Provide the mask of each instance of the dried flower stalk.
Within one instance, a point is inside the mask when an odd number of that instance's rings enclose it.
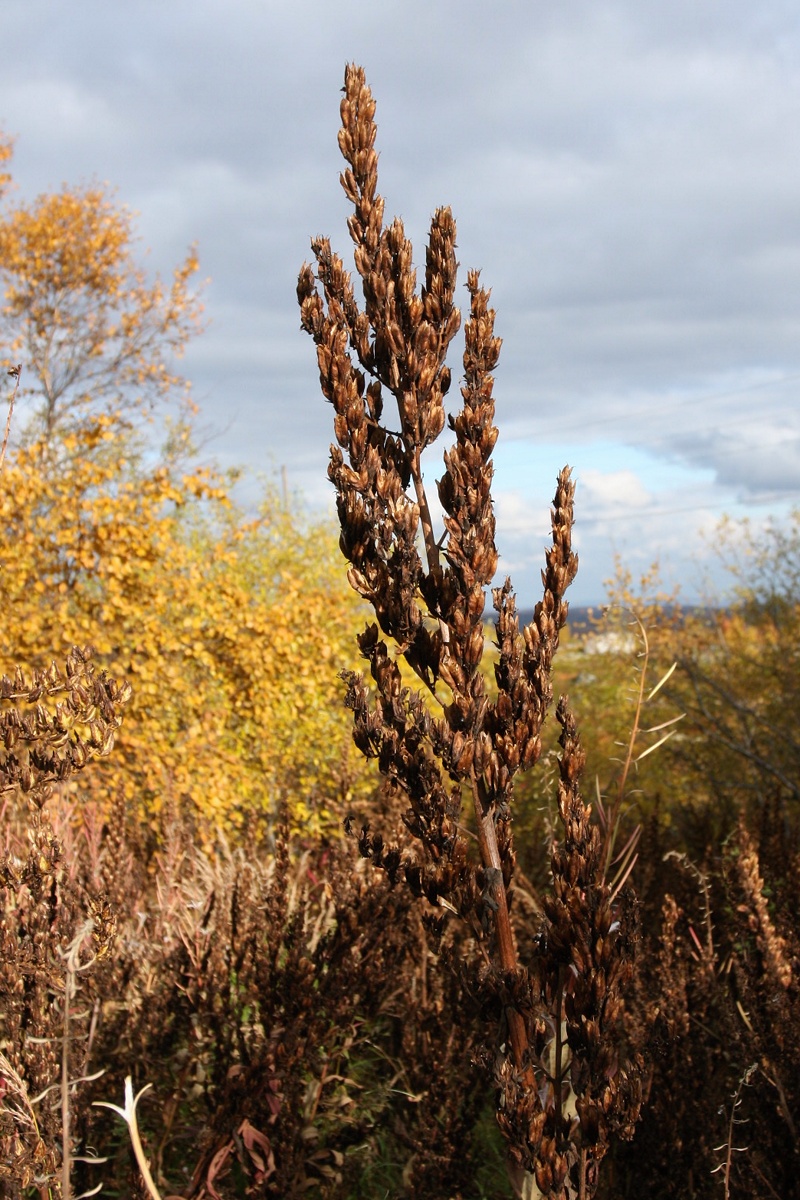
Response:
[[[552,860],[557,894],[548,907],[549,946],[529,972],[521,971],[508,907],[515,860],[511,819],[515,775],[535,764],[541,752],[541,727],[552,701],[551,668],[568,608],[564,595],[579,565],[571,546],[574,488],[568,467],[558,475],[541,599],[530,624],[520,632],[510,580],[492,591],[497,639],[496,698],[491,697],[483,671],[485,594],[497,571],[491,456],[499,433],[494,423],[493,375],[502,345],[494,330],[495,314],[476,271],[466,276],[471,308],[465,329],[461,410],[447,419],[455,436],[438,489],[445,531],[437,538],[421,458],[443,430],[451,373],[444,360],[462,319],[456,304],[456,227],[450,208],[438,208],[431,221],[423,286],[418,292],[411,247],[398,217],[384,228],[384,202],[378,191],[375,104],[361,67],[346,67],[339,146],[347,164],[340,180],[354,211],[348,221],[364,301],[360,309],[350,275],[325,236],[311,241],[317,270],[305,263],[297,283],[302,327],[315,341],[322,393],[334,408],[334,436],[328,474],[334,485],[349,582],[374,608],[376,619],[358,639],[370,668],[374,695],[361,674],[345,672],[356,745],[376,760],[390,790],[407,803],[404,820],[418,847],[410,853],[363,826],[359,850],[394,881],[401,878],[439,910],[463,917],[487,944],[494,990],[502,999],[510,1049],[501,1066],[504,1108],[501,1121],[517,1162],[535,1174],[543,1195],[586,1194],[611,1131],[628,1131],[639,1111],[634,1069],[627,1075],[616,1058],[622,1005],[619,990],[630,973],[632,935],[613,909],[598,838],[577,793],[582,757],[568,707],[558,710],[563,727],[561,814],[567,838]],[[472,861],[464,834],[463,804],[469,803],[481,859]],[[567,1117],[562,1101],[569,1074],[578,1099],[578,1117]],[[392,427],[382,419],[387,393],[397,405]],[[421,688],[405,685],[401,660],[417,675]],[[539,1100],[542,1071],[553,1102]]]
[[[742,821],[739,830],[740,855],[737,861],[739,879],[749,910],[748,922],[751,930],[755,933],[757,946],[763,958],[766,975],[772,987],[779,989],[788,989],[792,982],[792,965],[787,953],[786,941],[777,932],[770,917],[767,900],[764,894],[764,881],[761,875],[758,853],[752,838]]]
[[[122,719],[122,710],[132,695],[129,682],[113,680],[104,670],[97,675],[91,661],[93,649],[73,647],[62,673],[54,662],[46,670],[27,676],[18,666],[13,677],[0,677],[0,795],[19,791],[41,807],[50,796],[54,784],[66,781],[73,773],[82,769],[90,759],[109,754]]]

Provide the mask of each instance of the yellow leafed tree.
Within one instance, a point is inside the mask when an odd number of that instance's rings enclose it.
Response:
[[[258,517],[248,517],[230,501],[228,483],[210,471],[187,470],[175,454],[144,455],[135,417],[157,400],[186,390],[171,361],[196,326],[200,307],[187,286],[197,264],[193,254],[177,271],[171,292],[147,283],[133,260],[130,219],[97,190],[65,191],[8,212],[0,219],[0,242],[6,288],[4,331],[9,362],[22,361],[24,379],[41,404],[0,480],[0,565],[4,597],[3,661],[35,668],[62,658],[72,645],[93,644],[97,663],[128,679],[134,691],[113,757],[80,786],[93,789],[104,804],[120,793],[143,813],[155,814],[167,801],[195,815],[204,830],[242,825],[252,811],[272,811],[278,799],[286,799],[296,827],[317,831],[339,822],[341,801],[373,785],[353,753],[337,670],[353,664],[357,614],[337,569],[332,531],[290,515],[269,495]],[[184,411],[184,446],[191,430]]]
[[[33,203],[8,206],[0,218],[0,261],[5,289],[0,335],[12,360],[26,362],[26,392],[37,400],[35,431],[49,438],[58,429],[68,429],[98,410],[125,412],[129,418],[150,410],[156,400],[185,399],[186,383],[173,369],[172,361],[199,327],[202,307],[190,285],[199,265],[194,249],[175,270],[171,284],[149,282],[135,260],[131,214],[100,187],[84,187],[39,196]],[[0,162],[10,159],[10,144],[0,142]]]
[[[6,469],[0,499],[0,535],[4,589],[3,659],[38,667],[77,644],[93,643],[98,664],[129,680],[134,692],[113,756],[85,783],[110,798],[120,789],[144,811],[156,812],[167,798],[195,814],[206,827],[241,824],[252,811],[269,811],[285,796],[297,827],[320,829],[340,820],[340,803],[372,784],[353,753],[336,670],[352,663],[357,614],[343,587],[327,576],[336,546],[329,530],[311,525],[303,529],[271,499],[257,519],[248,520],[230,502],[218,481],[203,473],[179,476],[168,468],[126,469],[93,452],[95,443],[118,438],[112,419],[103,416],[62,442],[66,455],[55,475],[40,469],[49,459],[48,446],[38,443],[20,450]]]

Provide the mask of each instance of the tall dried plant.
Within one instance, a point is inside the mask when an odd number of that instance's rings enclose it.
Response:
[[[62,844],[52,828],[45,806],[53,793],[94,759],[109,753],[131,692],[130,684],[94,670],[91,648],[73,648],[62,671],[54,662],[45,670],[28,674],[20,667],[0,678],[0,798],[6,823],[6,851],[0,860],[0,1189],[9,1198],[26,1195],[35,1187],[40,1196],[70,1198],[75,1136],[73,1105],[76,1088],[96,1077],[86,1075],[91,1039],[91,1007],[75,1004],[85,977],[98,959],[107,955],[115,933],[115,918],[103,894],[83,891],[70,876]],[[0,456],[2,470],[21,370],[18,365],[8,372],[14,383]],[[14,851],[9,808],[23,809],[15,824],[23,826],[26,845],[23,853]]]
[[[473,270],[466,278],[471,307],[464,332],[462,406],[448,418],[444,406],[452,378],[445,358],[462,320],[456,304],[456,226],[450,208],[438,208],[431,221],[423,288],[418,292],[410,242],[399,219],[384,227],[384,202],[378,191],[375,104],[361,67],[347,66],[338,143],[347,165],[340,179],[354,212],[347,220],[364,302],[359,308],[350,274],[325,236],[311,241],[317,270],[305,263],[297,283],[302,327],[316,343],[322,393],[333,406],[335,437],[328,474],[334,485],[350,584],[372,605],[376,618],[358,639],[374,683],[348,671],[346,703],[354,714],[354,741],[366,756],[377,760],[388,790],[406,804],[404,821],[416,844],[412,851],[387,842],[366,824],[359,835],[360,853],[437,909],[435,925],[455,914],[472,925],[490,965],[483,985],[502,1002],[502,1034],[498,1039],[499,1115],[513,1161],[528,1175],[527,1194],[564,1197],[593,1195],[598,1166],[613,1132],[630,1134],[641,1104],[640,1067],[621,1064],[623,992],[633,954],[632,904],[626,892],[613,904],[598,835],[578,792],[583,756],[566,698],[559,703],[562,754],[559,805],[565,840],[553,852],[554,890],[534,961],[521,967],[510,912],[515,859],[512,824],[515,775],[535,764],[541,751],[540,731],[553,698],[550,671],[567,613],[565,593],[578,568],[571,544],[574,488],[568,467],[557,478],[542,593],[530,624],[520,631],[510,580],[492,590],[497,646],[494,696],[485,674],[484,606],[498,564],[491,488],[495,442],[493,376],[500,350],[489,293]],[[455,437],[437,487],[445,531],[437,535],[421,458],[448,424]],[[398,417],[383,421],[387,393],[396,403]],[[471,855],[466,825],[474,828],[479,858]],[[409,668],[419,683],[408,686]]]
[[[686,823],[678,805],[671,806],[668,822],[654,817],[643,834],[641,883],[645,970],[638,974],[636,1016],[646,1020],[646,1052],[650,1068],[649,1099],[632,1146],[620,1145],[614,1151],[615,1195],[641,1194],[660,1200],[679,1194],[711,1200],[719,1195],[800,1198],[800,1133],[797,1120],[800,1102],[800,1012],[797,965],[800,960],[797,920],[800,873],[799,832],[789,819],[789,801],[775,798],[758,826],[743,823],[722,843],[709,837],[709,829]],[[692,849],[692,855],[666,847],[682,844]]]

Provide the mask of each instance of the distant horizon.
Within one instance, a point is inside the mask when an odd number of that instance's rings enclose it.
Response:
[[[569,605],[567,625],[575,630],[584,630],[592,627],[593,623],[592,618],[602,620],[604,615],[603,610],[610,607],[608,601],[592,605]],[[689,614],[716,613],[725,611],[729,606],[725,604],[712,605],[698,604],[684,604],[677,602],[664,606],[668,609],[676,609],[682,614]],[[534,608],[517,608],[520,627],[521,629],[533,619]],[[496,613],[488,607],[485,612],[486,619],[491,622]]]

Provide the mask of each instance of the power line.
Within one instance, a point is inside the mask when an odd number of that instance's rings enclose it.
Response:
[[[655,410],[658,414],[673,412],[689,407],[715,402],[737,396],[749,394],[800,380],[800,371],[717,393],[705,394],[694,394],[690,396],[674,400],[655,398],[645,406],[640,406],[610,415],[591,417],[571,427],[577,432],[582,432],[586,429],[628,422],[639,416],[653,416]],[[558,421],[558,431],[562,441],[565,427],[562,408]],[[728,418],[729,421],[748,419],[749,413],[737,418]],[[547,430],[549,426],[545,423],[538,430]],[[571,426],[567,423],[568,432]]]
[[[588,524],[596,525],[622,522],[626,520],[651,520],[663,517],[681,514],[720,511],[730,507],[743,507],[743,502],[736,500],[733,504],[727,505],[723,502],[712,504],[692,505],[680,507],[623,511],[601,515],[591,515],[577,514],[575,521],[576,529]]]

